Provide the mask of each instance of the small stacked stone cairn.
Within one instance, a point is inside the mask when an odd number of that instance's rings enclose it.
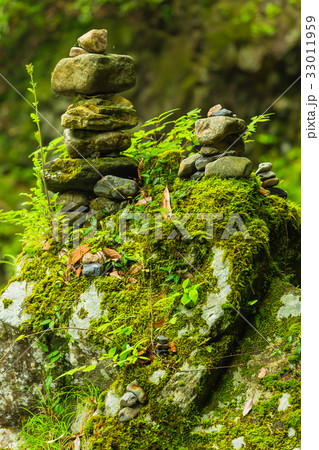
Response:
[[[138,164],[133,158],[121,156],[121,152],[131,145],[131,135],[125,130],[135,127],[138,122],[138,117],[132,103],[117,93],[134,87],[136,80],[135,65],[131,56],[106,53],[107,45],[107,30],[92,30],[78,38],[78,46],[72,47],[68,57],[59,61],[53,72],[51,80],[52,88],[57,94],[65,96],[78,96],[77,100],[69,106],[62,116],[62,125],[65,129],[64,138],[69,158],[55,160],[46,164],[45,175],[49,191],[62,193],[59,199],[69,211],[80,208],[84,210],[88,207],[101,218],[114,213],[126,206],[128,199],[136,196],[139,187],[133,178],[137,177]]]
[[[195,124],[195,132],[198,140],[202,147],[200,151],[181,161],[178,174],[179,178],[188,178],[198,180],[204,176],[211,177],[217,174],[224,178],[235,177],[249,177],[252,171],[252,164],[250,160],[243,156],[245,152],[245,147],[244,142],[241,136],[247,128],[244,120],[237,118],[233,112],[224,108],[219,104],[214,106],[208,111],[207,118],[197,120]]]
[[[256,172],[256,173],[260,178],[262,182],[262,188],[267,190],[271,194],[279,196],[283,198],[287,198],[287,192],[279,188],[275,188],[275,186],[279,183],[279,179],[276,176],[275,172],[272,171],[272,163],[270,162],[263,162],[265,163],[260,163]]]
[[[142,407],[146,402],[146,395],[144,391],[136,380],[128,385],[126,389],[127,391],[120,400],[120,405],[123,409],[120,410],[119,415],[119,421],[125,423],[123,422],[128,422],[138,416],[139,413]]]
[[[157,353],[159,355],[164,354],[168,354],[170,350],[169,341],[164,335],[161,335],[156,338],[157,344],[155,348],[155,353]]]

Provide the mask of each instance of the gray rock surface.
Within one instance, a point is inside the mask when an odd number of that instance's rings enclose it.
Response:
[[[97,277],[102,275],[104,271],[104,265],[102,264],[95,263],[92,263],[88,264],[84,264],[82,270],[82,272],[83,276],[90,277]]]
[[[64,132],[64,139],[66,148],[69,156],[73,158],[89,157],[97,151],[101,157],[112,153],[118,153],[130,147],[131,141],[131,137],[129,133],[116,131],[110,132],[99,132],[87,130],[65,129]]]
[[[195,153],[187,158],[183,159],[180,164],[178,173],[178,177],[183,178],[189,178],[192,174],[196,172],[195,161],[201,156],[197,153]]]
[[[120,409],[120,400],[121,398],[119,394],[115,389],[116,388],[111,388],[107,393],[105,400],[105,415],[108,416],[113,417],[117,414]]]
[[[134,128],[138,123],[138,117],[135,109],[130,101],[117,94],[109,94],[98,97],[92,97],[88,99],[79,100],[69,106],[61,118],[61,123],[64,128],[110,131]]]
[[[76,209],[80,207],[81,206],[86,206],[88,205],[90,201],[90,197],[87,193],[79,191],[67,191],[59,196],[57,201],[58,203],[62,203],[64,204],[64,208],[67,207],[68,211],[71,211]]]
[[[52,89],[58,94],[66,96],[75,96],[79,94],[86,95],[94,95],[121,92],[134,87],[136,81],[135,64],[131,56],[112,54],[105,55],[88,53],[79,55],[71,58],[65,58],[59,61],[53,72],[51,80]]]
[[[249,177],[252,171],[252,162],[248,158],[242,157],[227,156],[220,158],[216,161],[208,164],[205,170],[205,176],[210,177],[215,175],[219,175],[224,178],[237,177]]]
[[[94,192],[97,196],[101,197],[105,197],[111,199],[119,201],[124,201],[128,198],[134,198],[137,194],[139,190],[138,185],[134,180],[119,177],[111,175],[108,175],[98,181],[94,187]]]
[[[120,406],[123,407],[129,407],[134,406],[138,401],[138,397],[137,399],[136,395],[131,392],[126,392],[122,397],[120,401]]]
[[[60,159],[49,162],[45,166],[45,173],[48,189],[54,192],[63,192],[73,190],[88,191],[92,191],[97,181],[107,175],[136,177],[138,164],[133,158],[121,156],[117,158],[107,157],[94,160],[90,159],[85,160],[81,159]]]
[[[239,134],[243,133],[246,129],[246,125],[245,121],[241,119],[222,116],[217,117],[209,117],[204,119],[200,119],[196,121],[195,126],[195,130],[197,138],[200,144],[204,146],[215,146],[215,144],[223,140],[227,136],[231,134]]]
[[[214,156],[200,156],[195,162],[195,166],[198,171],[204,171],[207,164],[216,160],[220,156],[216,155],[212,155]]]
[[[121,209],[125,208],[127,204],[127,202],[123,201],[124,202],[119,202],[105,198],[106,197],[100,197],[93,199],[90,203],[90,208],[97,221],[103,218],[104,217],[114,214],[120,210]]]
[[[197,171],[191,175],[190,178],[192,180],[197,180],[197,181],[201,180],[204,176],[204,171]]]
[[[280,300],[282,304],[277,313],[277,319],[279,320],[290,317],[296,317],[300,316],[301,312],[301,307],[300,294],[294,294],[290,293],[282,296]]]

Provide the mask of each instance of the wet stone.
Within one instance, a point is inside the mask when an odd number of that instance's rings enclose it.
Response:
[[[223,178],[240,177],[249,177],[252,171],[252,165],[251,161],[247,158],[243,157],[226,156],[220,158],[216,161],[208,164],[205,170],[205,177],[210,177],[215,175],[219,175]]]
[[[89,264],[84,264],[82,270],[82,272],[83,276],[90,277],[95,277],[100,276],[103,274],[104,270],[104,265],[102,264],[95,263],[91,263]]]
[[[96,183],[94,187],[94,193],[100,197],[104,197],[115,200],[122,201],[126,200],[128,198],[134,198],[137,194],[139,190],[138,184],[133,180],[114,176],[110,175],[107,175]]]
[[[84,49],[89,52],[96,53],[104,53],[107,48],[107,37],[108,33],[106,29],[93,29],[81,36],[78,40],[79,45]]]
[[[119,413],[119,421],[123,423],[129,422],[130,421],[136,417],[137,417],[141,409],[141,405],[137,404],[139,405],[137,405],[133,407],[124,407]]]
[[[263,180],[262,187],[265,188],[272,187],[277,185],[279,183],[279,179],[277,178],[270,178],[272,179],[268,179],[264,181]]]
[[[108,132],[100,132],[88,130],[72,129],[64,129],[64,139],[66,148],[68,153],[71,158],[77,158],[94,156],[97,151],[100,157],[111,154],[117,155],[120,152],[130,147],[131,143],[131,135],[127,132],[114,131]]]
[[[100,95],[125,91],[134,87],[136,82],[135,64],[133,59],[127,55],[108,54],[104,55],[98,54],[86,53],[69,58],[65,58],[59,61],[54,70],[51,79],[52,89],[58,94],[66,96],[85,95]]]
[[[259,173],[268,171],[272,169],[272,163],[270,162],[263,162],[265,163],[260,163],[256,172],[256,175],[260,174]]]
[[[183,159],[180,164],[178,173],[178,177],[183,178],[189,178],[192,174],[196,172],[195,161],[201,156],[197,153],[195,153],[187,158]]]
[[[138,401],[138,399],[135,394],[134,394],[130,392],[126,392],[122,397],[120,401],[120,406],[123,407],[130,407],[135,405]]]
[[[286,199],[288,194],[287,193],[287,192],[279,188],[273,187],[268,187],[267,189],[270,193],[271,195],[275,195],[280,197]]]

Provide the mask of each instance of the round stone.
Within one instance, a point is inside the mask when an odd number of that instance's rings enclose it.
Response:
[[[158,336],[156,340],[157,340],[158,343],[163,345],[164,344],[168,344],[169,340],[163,335],[159,335],[161,336]]]
[[[214,155],[209,157],[201,156],[195,161],[195,166],[198,171],[204,171],[207,164],[216,160],[217,158],[218,160],[219,155]]]
[[[146,395],[144,391],[136,380],[135,380],[127,386],[127,391],[132,393],[136,395],[138,399],[139,402],[143,404],[146,402]]]
[[[272,179],[268,179],[263,182],[262,185],[263,188],[271,187],[275,186],[279,183],[279,179],[277,178],[270,178]]]
[[[229,135],[232,134],[239,134],[243,133],[246,129],[246,124],[244,120],[232,117],[218,116],[217,117],[211,116],[212,117],[197,120],[195,124],[195,130],[197,138],[200,144],[204,146],[211,146],[215,147],[217,143],[221,141]]]
[[[129,407],[135,405],[138,401],[138,399],[135,394],[134,394],[130,392],[126,392],[122,397],[120,401],[120,406],[123,407]]]
[[[78,42],[82,48],[89,52],[96,53],[104,53],[107,48],[107,37],[108,33],[106,29],[93,29],[83,35],[79,39],[78,37]]]
[[[124,407],[119,413],[119,421],[123,423],[128,422],[138,416],[139,413],[141,409],[141,405],[137,405],[133,407]]]
[[[187,158],[183,159],[180,164],[178,173],[178,177],[183,178],[189,178],[192,174],[196,172],[195,161],[201,156],[197,153],[195,153]]]

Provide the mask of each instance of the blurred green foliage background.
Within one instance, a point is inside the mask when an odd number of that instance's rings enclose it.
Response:
[[[33,3],[20,0],[0,0],[0,73],[20,92],[30,100],[25,65],[32,62],[35,69],[35,78],[38,82],[39,110],[61,133],[60,116],[73,99],[55,96],[51,90],[50,76],[57,62],[68,55],[70,47],[75,44],[78,37],[92,28],[106,28],[109,33],[109,52],[132,55],[137,64],[137,86],[124,94],[136,106],[141,123],[167,110],[181,108],[175,117],[196,108],[201,108],[203,117],[212,105],[220,103],[234,112],[249,123],[251,117],[262,113],[300,76],[300,0],[196,0],[39,0]],[[34,183],[29,155],[36,149],[33,133],[33,125],[29,117],[31,107],[0,76],[0,209],[18,208],[22,199],[18,194],[27,190]],[[260,125],[254,143],[247,144],[247,155],[253,160],[255,170],[260,162],[271,160],[277,176],[282,180],[278,186],[288,191],[288,199],[300,202],[300,82],[297,83],[267,111],[274,112],[271,122]],[[0,224],[1,260],[6,252],[16,256],[20,245],[12,226]],[[57,132],[43,121],[42,128],[45,144],[57,137]],[[9,265],[1,264],[0,283],[8,276]]]

